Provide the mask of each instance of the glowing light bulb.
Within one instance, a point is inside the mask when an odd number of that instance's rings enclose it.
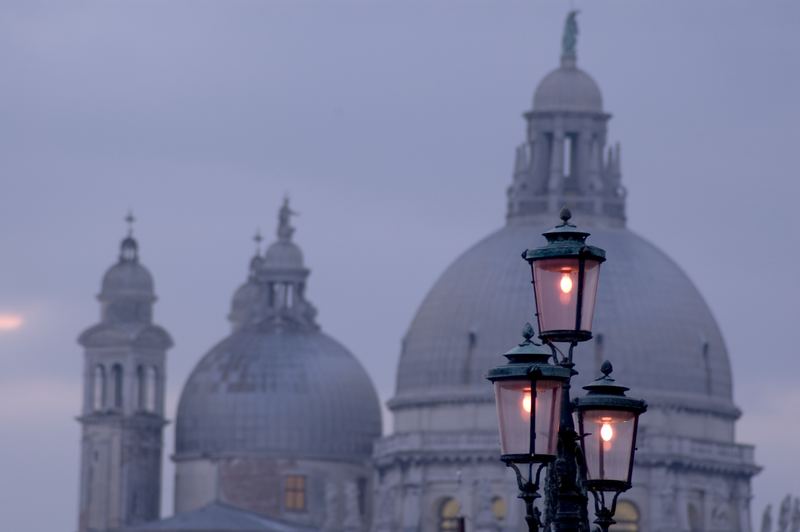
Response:
[[[564,294],[568,294],[572,291],[573,287],[573,282],[568,272],[563,272],[560,282],[560,289]]]
[[[612,427],[609,423],[604,423],[601,428],[600,433],[601,437],[604,442],[609,442],[613,438],[614,434]]]
[[[529,414],[531,412],[532,406],[532,400],[530,391],[525,391],[522,402],[522,407],[525,412]]]

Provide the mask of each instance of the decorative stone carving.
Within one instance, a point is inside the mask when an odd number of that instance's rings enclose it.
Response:
[[[761,527],[760,532],[772,532],[772,506],[770,503],[765,509],[762,515]]]
[[[325,532],[332,532],[338,530],[339,518],[338,520],[339,501],[340,497],[339,496],[338,489],[335,483],[330,481],[325,484],[324,498],[325,502],[325,518],[322,529]]]
[[[343,528],[345,532],[361,532],[363,529],[363,521],[361,517],[361,511],[358,499],[358,492],[356,484],[351,481],[345,484],[344,493],[344,513]]]
[[[476,532],[495,532],[499,530],[496,520],[492,511],[492,492],[491,487],[487,479],[483,478],[475,481],[475,490],[476,494],[474,515]]]

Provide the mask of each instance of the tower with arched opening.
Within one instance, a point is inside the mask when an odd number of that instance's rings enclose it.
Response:
[[[116,530],[132,525],[157,519],[160,515],[161,477],[164,417],[164,384],[166,351],[172,346],[172,340],[164,329],[153,323],[153,307],[156,300],[152,275],[139,261],[138,243],[130,232],[121,242],[119,260],[104,273],[99,299],[101,310],[100,322],[81,333],[78,341],[84,349],[84,383],[83,406],[79,420],[82,426],[82,439],[79,500],[79,532]]]

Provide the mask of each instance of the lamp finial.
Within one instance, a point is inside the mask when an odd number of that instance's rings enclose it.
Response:
[[[561,210],[559,214],[559,216],[562,221],[562,225],[567,226],[565,225],[570,225],[569,222],[572,216],[571,211],[565,205]]]

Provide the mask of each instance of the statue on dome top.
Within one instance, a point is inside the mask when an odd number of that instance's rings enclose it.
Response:
[[[289,204],[289,197],[285,197],[282,205],[279,211],[279,222],[277,232],[280,241],[290,241],[295,229],[295,228],[291,226],[291,217],[300,214],[290,209]]]
[[[562,40],[562,56],[576,56],[576,51],[577,37],[579,33],[577,21],[578,10],[571,10],[568,14],[565,22]]]

